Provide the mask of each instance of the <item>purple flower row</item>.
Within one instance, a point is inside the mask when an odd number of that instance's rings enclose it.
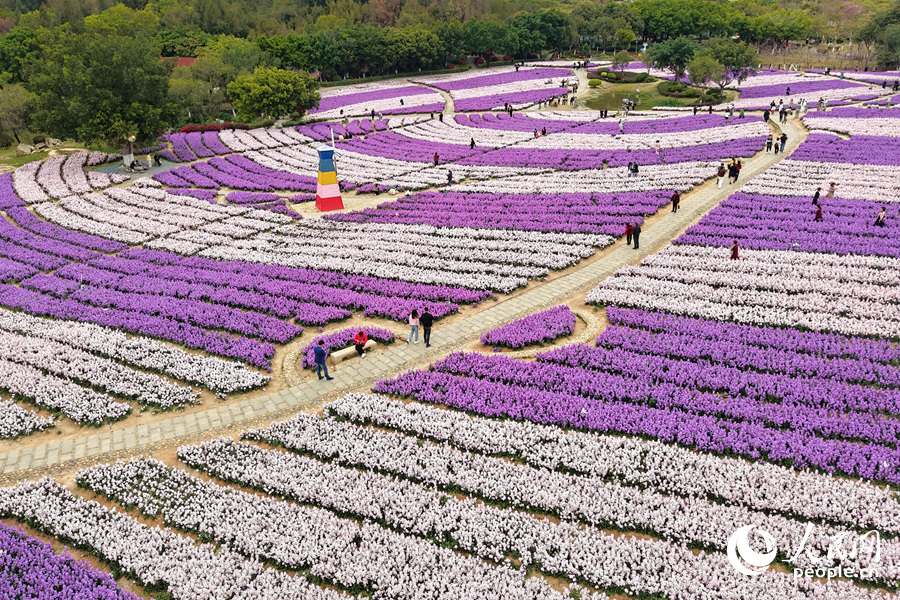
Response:
[[[510,348],[520,348],[534,344],[550,342],[560,337],[573,334],[576,319],[575,315],[568,306],[561,305],[523,318],[496,328],[483,334],[480,339],[481,344],[488,346],[500,346]]]
[[[119,588],[111,575],[93,568],[86,562],[77,561],[66,551],[57,555],[50,544],[28,535],[24,531],[0,523],[0,597],[7,599],[52,600],[77,599],[106,600],[138,600],[137,596],[130,592]]]
[[[570,70],[557,68],[541,68],[518,71],[511,71],[500,74],[461,78],[449,81],[442,81],[438,80],[428,82],[432,86],[445,91],[452,91],[508,84],[524,81],[538,80],[574,76]]]
[[[454,106],[457,111],[475,111],[492,110],[502,108],[506,102],[514,106],[532,105],[541,102],[546,102],[553,98],[566,95],[572,91],[567,88],[547,88],[518,92],[514,92],[454,100]]]
[[[315,369],[315,359],[314,350],[321,340],[325,342],[325,350],[329,354],[333,351],[348,347],[353,344],[353,339],[360,330],[364,331],[369,339],[386,344],[392,344],[395,340],[395,334],[389,330],[383,328],[367,326],[356,328],[346,328],[332,333],[319,336],[305,346],[302,352],[302,368]]]
[[[520,113],[514,113],[511,117],[505,113],[486,113],[482,114],[455,114],[455,121],[462,126],[505,131],[512,131],[531,132],[535,129],[539,131],[545,128],[548,134],[571,129],[584,124],[580,121],[571,121],[556,119],[544,119],[527,117]],[[617,125],[611,123],[610,134],[618,132]]]
[[[442,404],[488,416],[504,417],[610,433],[644,436],[701,450],[785,463],[799,469],[810,467],[872,479],[900,482],[900,451],[881,444],[856,442],[858,436],[883,434],[881,418],[831,418],[827,411],[779,410],[781,406],[742,402],[738,399],[723,400],[716,394],[681,388],[671,384],[611,375],[590,369],[565,368],[545,362],[531,363],[501,357],[470,354],[446,358],[439,368],[471,371],[485,376],[456,376],[437,371],[415,371],[376,384],[372,391],[415,397],[419,401]],[[564,391],[574,385],[591,390],[590,396]],[[575,345],[562,350],[577,353],[591,349]],[[821,430],[843,439],[831,439],[812,432]],[[563,351],[552,351],[560,359]],[[540,381],[547,389],[533,384]]]
[[[462,145],[433,141],[422,140],[400,135],[389,131],[367,136],[365,140],[355,138],[337,143],[338,147],[347,149],[360,154],[378,156],[404,161],[431,163],[436,153],[441,162],[455,161],[472,154],[485,152],[489,148],[477,147],[473,151],[466,145]]]
[[[715,114],[701,113],[695,116],[674,117],[657,119],[629,120],[624,123],[624,129],[627,134],[644,134],[690,132],[706,129],[743,125],[761,121],[762,117],[747,116],[743,120],[735,119],[725,119],[723,115]],[[571,129],[571,133],[602,135],[619,135],[619,126],[617,121],[611,118],[607,120],[602,120],[585,123]]]
[[[820,162],[883,165],[900,166],[900,138],[878,136],[856,135],[849,139],[843,139],[835,135],[817,133],[813,133],[799,146],[791,157],[792,160],[802,160]]]
[[[818,201],[823,213],[823,221],[815,222],[816,207],[811,202],[811,197],[784,197],[737,193],[732,195],[691,227],[678,239],[677,243],[724,247],[730,247],[736,239],[741,247],[765,250],[790,250],[855,255],[900,256],[900,220],[893,218],[886,220],[884,226],[874,226],[875,217],[881,205],[867,201],[838,198],[822,198]]]
[[[867,87],[862,84],[846,80],[830,79],[806,82],[799,81],[788,84],[782,84],[747,87],[741,89],[740,99],[764,98],[782,96],[786,96],[789,87],[791,96],[809,96],[827,90],[858,88],[863,89]],[[817,98],[807,98],[812,102]]]
[[[705,162],[721,160],[732,157],[750,157],[764,148],[765,138],[758,138],[742,138],[709,144],[661,149],[658,155],[654,149],[644,148],[630,151],[624,150],[597,150],[508,147],[466,157],[457,162],[462,165],[482,165],[518,167],[549,168],[564,170],[578,170],[602,168],[605,161],[611,167],[623,167],[635,161],[643,165],[686,162]]]
[[[313,115],[318,112],[339,109],[346,106],[395,98],[400,98],[434,93],[430,88],[414,85],[395,87],[365,92],[322,97],[317,108],[310,109],[309,114]]]
[[[361,131],[367,133],[371,133],[371,119],[357,119],[359,120],[349,122],[346,127],[340,123],[326,122],[313,123],[308,125],[298,126],[297,131],[301,134],[318,141],[330,141],[332,130],[333,130],[335,138],[346,135],[349,132],[356,135],[356,131]],[[386,119],[379,119],[375,121],[375,131],[386,131],[388,122]]]
[[[4,210],[10,208],[24,206],[24,204],[16,193],[12,183],[12,172],[0,175],[0,209]]]
[[[125,248],[124,244],[96,236],[75,231],[39,220],[25,208],[12,208],[7,210],[7,214],[23,229],[43,237],[57,240],[107,253],[119,251]]]
[[[187,196],[215,203],[215,199],[217,192],[213,190],[185,188],[171,188],[166,190],[166,193],[174,195]]]
[[[442,227],[470,227],[568,233],[603,233],[615,236],[621,236],[626,225],[644,221],[642,217],[654,213],[670,201],[671,191],[653,191],[600,194],[575,193],[559,194],[492,194],[449,192],[422,192],[371,208],[328,217],[337,221],[420,224]]]
[[[276,201],[280,198],[277,194],[269,193],[242,192],[236,191],[227,194],[225,199],[236,204],[256,204]]]

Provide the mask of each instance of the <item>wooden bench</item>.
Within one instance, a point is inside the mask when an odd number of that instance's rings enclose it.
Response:
[[[354,345],[351,345],[350,347],[334,351],[329,355],[327,363],[329,366],[333,366],[349,358],[358,356]],[[369,339],[364,346],[364,351],[368,352],[377,345],[376,341]]]

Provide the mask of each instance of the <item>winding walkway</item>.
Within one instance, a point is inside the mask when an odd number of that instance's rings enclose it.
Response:
[[[317,410],[322,404],[351,392],[366,391],[377,381],[411,369],[422,368],[451,352],[471,346],[484,331],[558,304],[574,294],[585,293],[622,266],[634,264],[667,244],[741,186],[726,186],[718,190],[713,180],[684,195],[679,213],[673,214],[663,208],[659,218],[642,230],[643,247],[637,251],[621,242],[599,259],[551,281],[532,283],[525,292],[487,304],[477,313],[446,326],[437,325],[433,333],[432,347],[400,343],[372,354],[364,360],[351,360],[334,371],[334,381],[326,382],[310,379],[283,390],[259,397],[213,406],[202,412],[174,416],[149,424],[107,428],[75,438],[28,447],[26,439],[19,442],[20,448],[0,454],[0,485],[8,485],[21,479],[66,472],[96,463],[139,454],[149,454],[186,443],[197,442],[222,435],[233,435],[244,429],[261,426],[301,411]],[[797,120],[792,120],[784,127],[789,139],[785,153],[775,155],[762,153],[746,161],[741,174],[744,183],[789,155],[809,134]]]

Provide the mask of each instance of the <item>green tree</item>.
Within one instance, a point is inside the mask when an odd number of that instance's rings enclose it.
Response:
[[[173,57],[197,57],[201,48],[211,41],[211,37],[203,31],[185,26],[181,26],[170,29],[163,29],[158,32],[156,36],[156,41],[160,44],[162,56]]]
[[[700,86],[707,86],[711,82],[715,83],[719,82],[723,75],[725,68],[720,62],[708,55],[699,55],[691,60],[687,67],[689,75],[690,82]]]
[[[694,58],[699,46],[686,36],[683,36],[652,45],[648,50],[649,63],[660,69],[671,71],[675,76],[677,82],[683,77],[688,64]]]
[[[222,88],[210,89],[207,82],[189,77],[173,77],[169,82],[169,97],[176,109],[178,118],[191,122],[206,123],[218,117],[222,111],[226,98]]]
[[[39,58],[40,46],[36,30],[20,25],[14,28],[11,32],[4,36],[0,37],[0,73],[9,73],[11,81],[15,83],[24,81],[27,66]]]
[[[618,69],[622,69],[630,63],[632,58],[628,52],[623,50],[616,53],[613,57],[611,66],[613,70]]]
[[[240,77],[228,85],[228,95],[240,118],[250,120],[260,116],[275,118],[297,111],[303,112],[318,105],[319,99],[318,84],[307,73],[299,73],[271,67],[258,67],[252,74]]]
[[[72,137],[86,141],[103,140],[120,142],[119,135],[135,135],[141,140],[153,139],[170,119],[170,108],[167,97],[168,83],[166,68],[159,59],[159,47],[148,35],[126,38],[107,33],[89,32],[77,35],[64,26],[42,38],[42,59],[34,63],[32,73],[27,82],[27,88],[35,94],[34,123],[39,128],[59,138]]]
[[[636,37],[634,33],[631,29],[620,29],[615,32],[614,36],[616,48],[623,47],[627,50],[630,45],[634,43]]]
[[[20,143],[19,133],[27,130],[30,120],[31,107],[33,100],[33,95],[20,84],[8,84],[0,88],[0,139],[7,143],[13,138],[16,143]]]
[[[757,49],[742,42],[733,41],[726,38],[713,38],[702,44],[701,54],[710,57],[722,65],[723,69],[720,76],[712,79],[723,89],[735,81],[739,84],[749,77],[757,72],[756,68],[759,63],[759,55]]]

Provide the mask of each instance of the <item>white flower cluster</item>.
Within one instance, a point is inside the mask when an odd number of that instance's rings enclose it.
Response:
[[[406,403],[376,394],[349,394],[324,406],[326,413],[341,416],[360,424],[370,424],[444,442],[463,449],[489,455],[514,456],[536,468],[567,472],[669,494],[712,501],[785,516],[795,516],[818,522],[823,520],[851,528],[877,529],[886,533],[900,532],[896,516],[900,510],[900,501],[892,491],[863,481],[810,471],[799,471],[762,461],[755,462],[698,452],[661,442],[563,429],[527,421],[497,420],[415,402]]]
[[[897,167],[890,165],[879,165],[802,161],[788,159],[774,165],[749,181],[741,188],[742,192],[790,196],[804,195],[808,196],[817,188],[828,189],[830,182],[837,182],[840,187],[840,196],[883,203],[900,203],[900,180],[897,176]]]
[[[834,78],[821,74],[800,72],[763,72],[749,77],[736,86],[742,89],[761,86],[778,85],[784,85],[786,88],[794,84],[805,83],[817,81],[833,81]]]
[[[219,231],[233,239],[202,251],[200,255],[213,258],[248,260],[261,263],[310,268],[326,268],[343,272],[403,279],[409,281],[497,290],[507,292],[527,283],[527,279],[546,275],[549,269],[561,269],[593,254],[593,246],[606,247],[614,240],[608,236],[564,236],[534,232],[507,232],[499,230],[449,229],[420,225],[386,224],[360,224],[310,219],[282,227],[274,233],[262,233],[245,240],[236,239],[235,235]],[[205,226],[203,231],[212,231],[211,226]]]
[[[307,453],[345,465],[386,472],[431,486],[464,490],[467,494],[527,510],[533,509],[602,528],[644,532],[674,542],[724,551],[729,536],[741,526],[752,523],[771,533],[782,551],[796,547],[804,536],[806,522],[789,517],[693,498],[606,482],[601,478],[576,476],[517,464],[501,458],[487,457],[441,444],[421,443],[416,438],[308,415],[299,415],[292,420],[248,433],[249,438],[273,442],[299,452]],[[496,530],[477,533],[450,531],[453,539],[482,537],[501,547],[496,550],[515,550],[526,565],[532,557],[527,550],[544,527],[535,522],[530,536],[525,526],[496,528],[514,533],[504,547]],[[879,577],[894,583],[900,578],[900,541],[882,540]],[[807,540],[822,555],[826,554],[833,535],[839,532],[832,527],[822,527]],[[226,477],[247,484],[256,484],[233,474],[259,472],[262,466],[237,462]],[[869,555],[860,562],[845,559],[842,564],[857,571],[868,566]],[[267,464],[267,468],[283,476],[290,475],[290,467]],[[797,564],[798,568],[817,567],[816,561],[804,556]],[[370,496],[395,498],[396,494],[374,489]],[[572,565],[561,564],[551,571],[570,572]],[[294,480],[308,482],[309,473],[297,473]],[[539,555],[532,559],[547,567],[547,558]],[[269,485],[260,487],[272,493],[285,493]],[[557,544],[546,544],[550,556],[566,555],[549,550]],[[478,554],[498,560],[480,549]],[[211,461],[209,448],[202,456]],[[410,506],[408,514],[421,512]],[[413,505],[416,498],[404,496]],[[833,566],[837,565],[829,560],[822,564]],[[473,518],[458,517],[463,522]],[[512,539],[525,544],[520,547]]]
[[[54,422],[53,417],[43,417],[32,411],[21,407],[8,399],[0,399],[0,438],[13,438],[26,435],[51,427]]]
[[[397,132],[403,136],[426,141],[435,141],[466,146],[474,139],[477,147],[481,148],[488,147],[496,148],[506,146],[531,139],[534,137],[532,132],[485,128],[467,127],[459,124],[453,119],[446,119],[442,122],[438,120],[426,121],[417,125],[401,129]]]
[[[711,177],[719,163],[703,162],[684,163],[641,166],[638,178],[628,178],[627,167],[573,171],[559,171],[547,174],[518,176],[501,179],[467,183],[454,187],[455,191],[519,194],[540,194],[551,190],[555,193],[601,193],[646,191],[664,189],[678,190],[683,193]]]
[[[106,394],[99,393],[71,382],[66,379],[47,374],[37,368],[0,359],[0,388],[20,397],[30,399],[36,404],[47,409],[60,411],[77,423],[98,425],[107,420],[117,420],[131,413],[131,405],[120,402]]]
[[[900,125],[895,118],[847,118],[827,116],[819,118],[817,113],[813,113],[817,118],[804,118],[804,124],[812,131],[823,131],[843,133],[850,135],[882,136],[900,138]],[[833,113],[826,112],[821,114],[828,115]]]
[[[105,222],[95,220],[91,217],[84,217],[74,212],[69,211],[59,204],[52,202],[44,202],[33,206],[35,212],[46,220],[66,228],[131,244],[139,244],[147,240],[150,236]]]
[[[32,337],[6,331],[0,331],[0,359],[26,365],[61,378],[104,390],[116,396],[133,399],[143,404],[167,408],[195,403],[199,394],[186,387],[171,383],[159,376],[135,370],[115,362],[46,338]]]
[[[384,157],[361,154],[348,149],[341,149],[335,164],[339,180],[358,185],[378,181],[384,178],[400,176],[423,167],[423,163],[398,160]],[[246,153],[247,157],[269,168],[299,174],[312,174],[318,171],[318,154],[313,146],[292,146],[273,150],[267,150],[256,153]],[[445,173],[443,181],[447,181]]]
[[[271,561],[285,569],[296,570],[308,567],[312,575],[346,588],[371,589],[376,596],[403,599],[426,598],[454,600],[531,599],[563,600],[563,595],[538,578],[525,578],[525,569],[517,569],[508,564],[492,565],[473,557],[464,556],[426,540],[393,531],[374,523],[336,516],[328,510],[281,501],[207,482],[151,459],[104,465],[81,471],[76,478],[79,484],[151,516],[161,514],[167,523],[188,530],[207,534],[218,542],[252,558]],[[179,453],[188,460],[234,444],[229,440],[217,440],[198,447],[179,448]],[[287,470],[283,479],[294,481],[294,474]],[[357,502],[369,502],[366,497],[358,497]]]
[[[208,544],[198,544],[192,538],[177,534],[168,529],[148,526],[129,516],[91,501],[80,498],[48,477],[36,482],[24,482],[13,488],[0,489],[0,514],[30,523],[37,528],[80,547],[85,547],[95,554],[114,564],[146,586],[164,585],[175,600],[350,600],[348,595],[312,585],[303,578],[264,568],[258,561],[246,559],[234,551]]]
[[[0,309],[0,330],[13,331],[44,340],[57,342],[160,373],[219,392],[231,393],[262,387],[271,379],[239,363],[219,358],[189,353],[182,349],[153,339],[140,336],[129,336],[119,330],[92,324],[73,321],[62,321],[31,316],[24,313]]]
[[[900,338],[900,306],[896,302],[896,291],[900,281],[895,274],[900,267],[900,258],[848,256],[785,251],[762,251],[742,249],[740,260],[729,260],[730,249],[683,245],[669,247],[643,260],[640,265],[624,267],[588,293],[587,302],[667,311],[722,320],[730,320],[752,324],[796,327],[854,335]]]
[[[36,180],[36,175],[41,165],[41,161],[34,161],[21,166],[13,172],[13,186],[20,199],[27,204],[32,204],[47,201],[48,197]]]

